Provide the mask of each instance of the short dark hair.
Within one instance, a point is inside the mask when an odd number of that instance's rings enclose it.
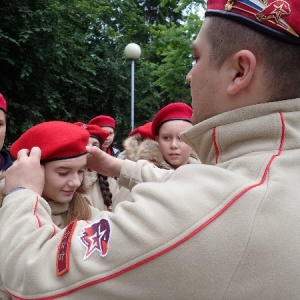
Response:
[[[277,39],[260,32],[237,22],[221,17],[212,16],[207,18],[209,22],[207,29],[207,38],[211,46],[211,66],[219,68],[228,57],[234,53],[244,49],[252,52],[256,57],[265,67],[265,75],[266,83],[270,91],[271,101],[295,98],[300,96],[300,46]]]

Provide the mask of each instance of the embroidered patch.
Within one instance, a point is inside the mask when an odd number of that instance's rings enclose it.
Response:
[[[269,4],[260,12],[255,17],[259,20],[257,21],[263,22],[267,20],[271,20],[273,19],[276,24],[278,24],[283,16],[288,15],[291,13],[290,5],[286,1],[278,0]]]
[[[95,251],[99,251],[101,257],[105,257],[107,255],[109,246],[110,232],[110,225],[108,219],[104,218],[103,218],[99,220],[90,225],[83,228],[82,231],[81,235],[79,236],[78,237],[84,246],[85,246],[86,250],[84,257],[84,261],[85,260]]]
[[[56,271],[57,277],[58,277],[64,274],[69,271],[69,258],[71,245],[71,241],[74,230],[76,226],[77,220],[75,220],[69,224],[66,228],[64,234],[58,247],[57,253],[56,266]]]
[[[262,23],[269,22],[273,24],[273,26],[281,28],[297,37],[300,37],[296,32],[284,19],[284,18],[292,13],[289,3],[283,0],[266,0],[262,1],[258,0],[227,0],[225,7],[225,11],[232,11],[234,8],[235,10],[248,13],[256,18],[256,20]]]

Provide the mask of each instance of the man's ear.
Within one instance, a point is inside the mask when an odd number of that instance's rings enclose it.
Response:
[[[253,77],[256,65],[256,58],[254,54],[250,51],[248,50],[241,50],[234,55],[233,60],[233,65],[234,73],[231,81],[227,88],[227,90],[228,94],[232,95],[236,94],[247,87],[248,87]]]

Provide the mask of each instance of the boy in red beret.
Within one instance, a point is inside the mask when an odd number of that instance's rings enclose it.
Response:
[[[105,115],[98,115],[89,121],[88,124],[92,125],[96,125],[109,132],[110,133],[109,135],[104,142],[101,147],[102,150],[111,155],[115,157],[116,157],[120,154],[120,150],[114,147],[113,146],[114,139],[115,137],[116,123],[115,119],[109,116]]]
[[[119,176],[119,182],[130,189],[133,201],[120,203],[112,214],[100,212],[90,225],[79,220],[68,232],[60,231],[51,236],[51,222],[45,201],[40,195],[43,169],[40,165],[40,151],[37,147],[28,155],[23,149],[18,155],[18,161],[7,171],[6,186],[8,194],[0,211],[0,269],[6,289],[18,299],[96,299],[100,297],[111,299],[187,299],[191,300],[208,299],[220,300],[235,299],[300,299],[300,238],[300,187],[299,183],[300,165],[300,29],[300,0],[208,0],[205,20],[192,46],[195,61],[186,78],[191,90],[193,111],[192,118],[193,127],[180,134],[180,138],[195,150],[203,164],[185,164],[173,171],[162,181],[141,183],[153,170],[154,175],[161,170],[146,161],[136,162],[114,158],[96,147],[89,147],[88,166],[107,176]],[[70,266],[60,279],[54,271],[56,265],[61,266],[58,254],[67,233],[70,247],[66,253],[69,258]],[[25,177],[27,167],[38,176]],[[16,186],[24,186],[25,190],[9,193]],[[44,226],[38,226],[37,216]]]

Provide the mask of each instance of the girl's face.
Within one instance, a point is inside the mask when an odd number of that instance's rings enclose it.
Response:
[[[93,137],[90,137],[88,142],[88,146],[95,146],[99,148],[100,148],[100,144],[99,140]]]
[[[6,131],[6,113],[5,115],[4,111],[0,110],[0,150],[2,149],[4,142]]]
[[[108,127],[104,126],[105,127],[100,127],[103,129],[109,132],[110,134],[106,139],[102,145],[101,148],[103,151],[107,151],[105,150],[113,143],[115,134],[114,129],[112,127]]]
[[[87,155],[83,155],[78,157],[48,162],[44,164],[45,172],[45,184],[44,189],[42,195],[46,200],[50,200],[61,203],[65,203],[71,201],[76,190],[81,184],[83,180],[84,173],[84,169],[87,162]]]
[[[192,148],[184,142],[177,136],[182,132],[193,126],[192,124],[186,121],[180,120],[171,120],[173,121],[168,121],[161,126],[159,130],[159,134],[156,138],[159,145],[159,148],[165,160],[175,169],[182,165],[187,164],[190,156],[192,152]]]

